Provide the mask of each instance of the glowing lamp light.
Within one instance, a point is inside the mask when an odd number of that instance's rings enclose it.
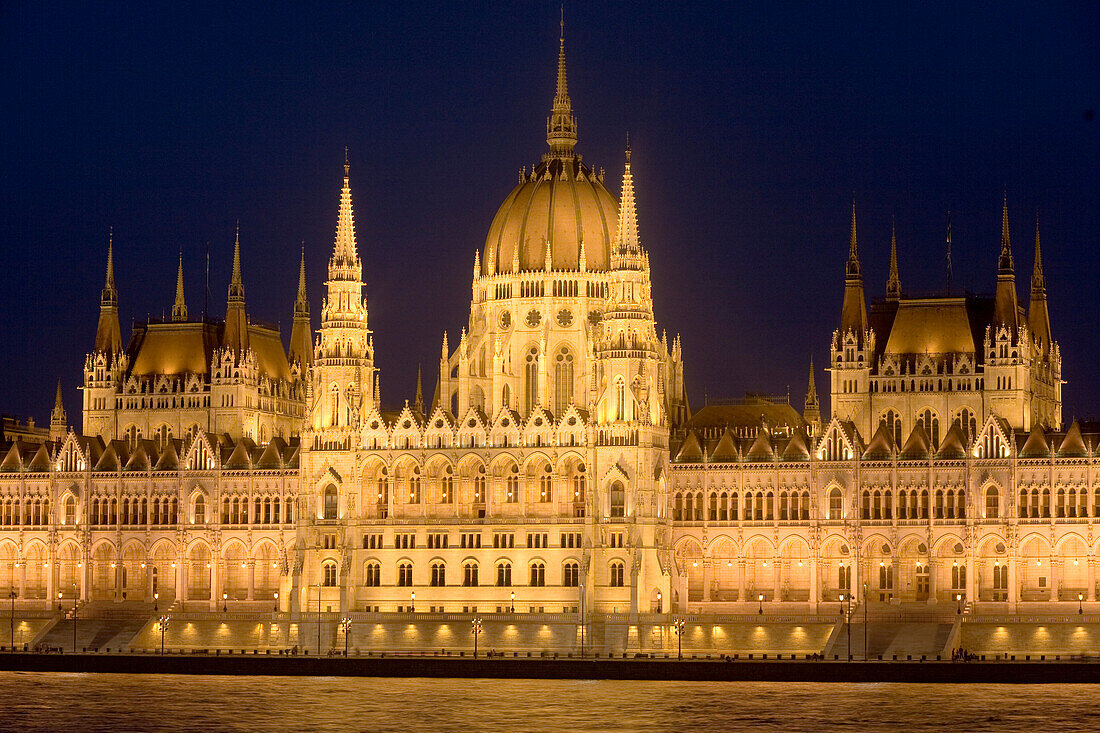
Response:
[[[698,567],[698,563],[694,561],[693,560],[692,567]]]
[[[1039,566],[1041,566],[1041,560],[1039,559],[1036,560],[1036,565]]]

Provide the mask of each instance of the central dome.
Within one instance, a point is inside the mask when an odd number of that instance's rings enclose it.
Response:
[[[611,243],[615,235],[618,218],[618,203],[597,175],[581,162],[579,156],[549,156],[528,176],[524,176],[499,208],[490,227],[482,259],[484,274],[545,270],[549,246],[551,268],[558,271],[580,270],[580,249],[583,241],[586,270],[605,271],[609,267]]]

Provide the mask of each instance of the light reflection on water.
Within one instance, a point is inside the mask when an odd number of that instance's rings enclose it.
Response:
[[[152,731],[443,731],[776,731],[865,730],[1056,731],[1100,730],[1092,702],[1100,691],[1100,685],[964,685],[579,681],[177,676],[0,672],[0,724],[5,730]]]

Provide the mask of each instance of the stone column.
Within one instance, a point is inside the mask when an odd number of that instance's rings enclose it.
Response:
[[[47,571],[46,576],[46,609],[53,609],[53,603],[57,601],[58,583],[59,578],[58,571],[58,562],[56,554],[56,546],[51,546],[49,550]]]
[[[247,568],[247,592],[246,599],[250,601],[254,600],[255,580],[255,561],[248,561]]]
[[[177,558],[173,565],[173,581],[175,593],[175,600],[183,602],[185,598],[184,569],[183,554],[182,550],[177,553]]]
[[[1019,590],[1017,562],[1015,556],[1010,556],[1008,560],[1008,599],[1010,603],[1010,610],[1015,611],[1019,598]]]
[[[976,564],[973,559],[968,555],[965,559],[966,578],[965,587],[965,601],[972,601],[976,600],[975,593],[976,584],[975,575]]]
[[[702,558],[703,568],[703,601],[708,602],[712,600],[711,584],[713,576],[713,564],[710,558]]]
[[[891,564],[891,571],[892,587],[888,591],[894,599],[900,600],[902,596],[902,580],[900,576],[901,564],[900,558],[895,554],[892,559]]]
[[[221,593],[219,583],[219,564],[217,558],[212,556],[210,564],[210,599],[211,610],[218,610]]]
[[[931,559],[930,558],[927,564],[928,569],[929,585],[927,603],[931,605],[937,603],[937,570],[938,570],[936,562]]]
[[[811,559],[809,569],[809,599],[810,603],[815,610],[820,601],[820,589],[818,576],[819,574],[819,562],[815,559]]]
[[[1096,585],[1095,570],[1095,558],[1089,557],[1087,560],[1087,577],[1086,600],[1093,603],[1096,599],[1095,587]]]
[[[122,572],[123,564],[120,556],[116,561],[112,569],[114,578],[114,602],[121,602],[122,586]]]
[[[774,560],[773,576],[774,574],[773,587],[773,601],[779,601],[781,598],[782,567],[782,562],[777,556]]]
[[[1052,558],[1050,562],[1050,577],[1049,581],[1050,587],[1050,591],[1049,596],[1051,601],[1058,601],[1063,600],[1063,595],[1062,588],[1064,576],[1064,568],[1063,561]]]
[[[745,577],[746,573],[746,562],[743,558],[738,561],[738,601],[743,603],[746,599],[745,597],[746,591],[746,581]]]
[[[19,563],[18,592],[19,599],[25,599],[26,597],[27,560],[23,559]]]

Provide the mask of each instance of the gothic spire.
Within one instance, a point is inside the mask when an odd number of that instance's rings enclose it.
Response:
[[[867,324],[866,302],[858,254],[856,212],[854,199],[853,198],[850,229],[849,255],[846,267],[845,290],[843,301],[840,332],[842,338],[852,332],[855,336],[857,344],[862,344]]]
[[[625,154],[625,163],[620,201],[618,226],[615,244],[615,252],[620,255],[629,254],[637,254],[640,250],[640,244],[631,165],[631,151],[628,138]]]
[[[172,317],[172,321],[187,321],[187,309],[184,296],[182,260],[182,253],[180,253],[177,274],[175,301],[173,306]]]
[[[901,296],[901,288],[897,262],[896,225],[892,220],[890,263],[889,277],[886,287],[886,296],[888,300],[899,300]]]
[[[576,120],[572,113],[567,87],[565,52],[564,47],[564,8],[562,10],[560,30],[556,93],[553,102],[550,116],[547,122],[547,142],[551,150],[551,154],[560,157],[570,157],[577,140],[577,131]]]
[[[304,366],[313,363],[313,351],[310,312],[306,291],[304,245],[303,241],[301,249],[298,290],[294,306],[293,323],[288,357],[292,363],[299,362]]]
[[[49,435],[49,440],[61,440],[64,436],[66,429],[66,415],[63,404],[63,396],[60,378],[58,381],[55,399],[55,404],[51,413],[51,417]]]
[[[804,406],[803,415],[804,420],[812,426],[820,423],[821,416],[819,399],[816,387],[814,363],[811,355],[808,383]]]
[[[333,256],[330,265],[330,279],[357,279],[361,276],[361,269],[357,272],[348,272],[343,268],[350,268],[354,270],[361,267],[357,251],[352,202],[350,187],[350,164],[347,157],[347,148],[345,154],[343,184],[341,192]],[[354,276],[349,278],[349,274]]]
[[[239,221],[236,230],[231,281],[228,290],[226,317],[223,335],[223,346],[240,355],[248,349],[248,330],[240,258],[239,227]]]
[[[418,368],[416,388],[414,403],[414,410],[422,414],[423,414],[424,410],[422,380],[422,372],[421,367],[418,363]]]
[[[239,303],[243,305],[244,301],[244,291],[241,273],[239,233],[239,221],[236,228],[234,251],[233,260],[231,282],[228,289],[228,301],[230,304]]]
[[[1014,266],[1009,235],[1009,229],[1007,203],[1007,194],[1005,194],[1002,210],[1002,222],[1001,245],[998,266],[997,285],[995,303],[995,323],[1007,325],[1010,329],[1010,333],[1014,335],[1017,327],[1018,304],[1014,273]]]
[[[1044,277],[1041,258],[1039,227],[1037,214],[1036,219],[1035,244],[1035,256],[1031,286],[1031,294],[1028,312],[1028,320],[1030,329],[1041,357],[1047,356],[1052,340]]]
[[[94,352],[105,353],[110,357],[118,354],[122,351],[121,334],[118,316],[118,294],[116,288],[113,261],[113,227],[109,231],[109,243],[106,270],[105,284],[101,293],[100,310],[94,346]]]

